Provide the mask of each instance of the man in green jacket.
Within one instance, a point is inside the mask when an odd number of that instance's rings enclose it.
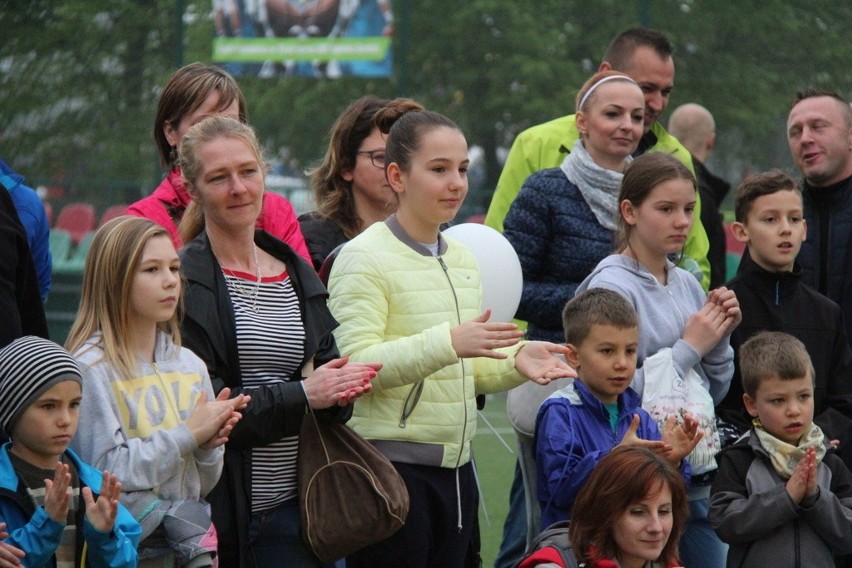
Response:
[[[643,90],[645,98],[644,133],[634,156],[649,151],[659,151],[671,153],[694,171],[690,153],[657,121],[668,105],[674,78],[673,46],[661,32],[644,28],[632,28],[620,34],[610,43],[598,70],[619,70],[635,80]],[[509,153],[486,216],[485,224],[502,232],[504,220],[512,203],[528,176],[540,170],[559,166],[579,136],[575,123],[575,115],[571,114],[532,127],[520,133],[516,138]],[[702,274],[701,283],[706,290],[709,284],[708,240],[700,219],[700,201],[696,201],[695,221],[685,245],[684,256],[697,262]],[[695,270],[687,264],[684,268]]]

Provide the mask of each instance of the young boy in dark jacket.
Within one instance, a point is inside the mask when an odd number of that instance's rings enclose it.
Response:
[[[814,407],[814,370],[804,345],[791,335],[779,332],[760,332],[741,345],[740,364],[746,410],[756,420],[749,434],[720,454],[718,471],[711,488],[709,520],[721,539],[730,545],[727,560],[728,567],[746,568],[816,566],[823,568],[836,566],[834,555],[849,554],[852,550],[852,477],[842,460],[832,452],[820,427],[813,423]]]
[[[744,319],[731,336],[731,344],[736,354],[747,339],[762,330],[779,331],[791,334],[803,343],[811,357],[815,371],[814,405],[816,421],[830,439],[838,439],[841,443],[839,451],[847,466],[852,466],[852,351],[849,346],[841,308],[833,301],[802,283],[801,270],[795,259],[806,236],[807,229],[803,214],[802,196],[793,179],[777,170],[751,176],[737,189],[735,204],[736,222],[731,226],[735,237],[749,246],[737,274],[727,285],[739,300]],[[750,422],[743,405],[739,365],[735,363],[735,372],[727,395],[717,408],[717,415],[730,424],[741,434],[750,429]]]

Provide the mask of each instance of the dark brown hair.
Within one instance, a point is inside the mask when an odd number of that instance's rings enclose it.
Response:
[[[737,222],[745,223],[754,201],[760,197],[773,194],[782,191],[793,191],[801,197],[801,192],[793,178],[778,169],[752,175],[746,178],[736,190],[735,199],[735,218]]]
[[[614,38],[609,45],[604,55],[603,61],[608,62],[614,70],[628,71],[632,65],[632,61],[635,51],[640,47],[648,47],[652,49],[664,60],[672,57],[674,49],[667,37],[660,32],[651,28],[629,28]]]
[[[667,461],[649,450],[633,446],[615,448],[599,462],[580,491],[573,505],[569,527],[569,537],[576,556],[580,562],[592,562],[607,558],[616,558],[619,550],[613,534],[613,528],[618,518],[626,512],[629,507],[647,498],[656,496],[665,485],[670,489],[672,498],[672,527],[668,540],[662,550],[659,561],[666,565],[676,560],[679,540],[683,532],[688,513],[685,485],[679,472]]]
[[[351,239],[363,230],[361,219],[357,215],[351,182],[345,180],[342,176],[343,172],[354,169],[357,159],[357,153],[363,141],[370,135],[374,128],[387,135],[391,127],[399,117],[413,110],[423,110],[422,105],[410,99],[399,98],[388,101],[371,96],[365,96],[350,104],[336,120],[329,133],[329,145],[321,164],[310,172],[310,186],[313,193],[319,215],[332,220],[341,227],[347,238]]]
[[[233,77],[221,68],[196,62],[178,69],[171,77],[165,86],[160,96],[153,126],[154,136],[162,167],[167,168],[172,166],[171,147],[164,133],[165,124],[170,124],[176,129],[182,119],[200,107],[211,93],[215,91],[219,93],[218,110],[226,110],[236,99],[239,109],[239,120],[243,123],[247,122],[246,102],[240,89]]]
[[[453,129],[462,132],[457,124],[445,116],[435,112],[425,111],[410,112],[400,117],[390,129],[386,143],[385,159],[385,169],[391,163],[396,163],[402,171],[410,172],[411,157],[418,151],[422,137],[426,133],[434,129],[444,127]]]
[[[681,162],[671,155],[661,152],[650,152],[637,157],[626,169],[622,182],[618,199],[619,207],[622,202],[627,200],[635,207],[640,207],[657,185],[675,179],[682,179],[687,180],[696,188],[695,178],[691,171]],[[616,238],[616,251],[620,251],[628,246],[631,228],[625,221],[622,215],[619,221],[619,229]]]

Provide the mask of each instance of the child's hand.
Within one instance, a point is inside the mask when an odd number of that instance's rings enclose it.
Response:
[[[12,545],[5,542],[0,542],[0,568],[12,568],[22,566],[21,559],[25,557],[25,552],[22,550]],[[6,530],[6,522],[0,522],[0,541],[7,539],[9,534]]]
[[[577,372],[565,361],[564,357],[568,352],[568,348],[562,345],[541,341],[527,341],[515,356],[515,367],[518,371],[529,379],[537,383],[547,385],[552,380],[565,377],[571,377],[576,378]]]
[[[723,286],[711,291],[708,296],[708,300],[721,307],[725,313],[726,318],[731,320],[728,333],[730,333],[742,322],[742,315],[739,303],[734,291]]]
[[[205,447],[216,439],[224,427],[230,420],[231,424],[227,431],[224,442],[212,446],[220,445],[227,440],[227,435],[241,416],[236,408],[244,408],[250,399],[248,395],[240,395],[230,399],[230,389],[224,388],[219,394],[215,400],[209,402],[207,393],[202,392],[196,405],[186,423],[187,427],[191,432],[199,447]]]
[[[451,329],[450,333],[453,348],[460,358],[471,357],[487,357],[495,359],[504,359],[508,356],[493,350],[500,348],[516,345],[523,336],[524,332],[518,329],[517,325],[513,323],[495,322],[487,322],[491,315],[490,307],[477,317]]]
[[[733,319],[726,317],[725,312],[718,304],[708,301],[700,310],[689,317],[684,328],[683,340],[691,346],[703,357],[713,349],[732,329]]]
[[[805,494],[806,496],[811,497],[817,494],[818,490],[817,477],[817,468],[816,453],[815,448],[811,447],[806,450],[806,454],[803,461],[807,460],[809,462],[808,469],[809,474]]]
[[[678,466],[683,459],[691,452],[702,438],[704,433],[699,429],[699,422],[686,413],[682,424],[678,424],[675,416],[669,417],[664,426],[662,433],[662,440],[673,449],[666,455],[666,459]]]
[[[68,491],[71,481],[71,477],[68,465],[58,461],[55,470],[54,480],[45,479],[45,499],[44,508],[46,513],[57,523],[66,524],[69,506],[69,496]]]
[[[668,445],[663,441],[647,440],[638,437],[637,433],[640,423],[640,418],[638,414],[634,414],[632,422],[619,445],[620,446],[631,446],[642,447],[664,456],[668,453],[672,451],[672,447]]]
[[[806,451],[804,458],[797,465],[792,475],[786,484],[786,489],[791,498],[794,503],[799,504],[806,495],[810,496],[815,495],[818,490],[816,479],[816,461],[815,452],[812,447]]]
[[[218,431],[206,441],[198,445],[203,449],[212,449],[227,443],[229,435],[238,421],[243,417],[239,411],[245,408],[249,403],[251,398],[249,395],[241,394],[230,399],[230,388],[223,388],[216,397],[216,402],[221,402],[232,407],[231,412],[220,426]]]
[[[95,529],[103,533],[112,531],[117,514],[121,485],[114,474],[104,471],[102,477],[102,483],[97,501],[95,501],[91,488],[83,487],[81,492],[85,503],[86,517]]]

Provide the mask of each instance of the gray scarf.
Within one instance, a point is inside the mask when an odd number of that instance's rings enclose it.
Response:
[[[560,166],[569,181],[576,185],[584,199],[591,209],[600,225],[609,230],[615,231],[618,227],[618,220],[620,216],[618,199],[623,173],[604,168],[597,164],[586,150],[581,140],[577,140],[572,151],[567,155]],[[629,155],[625,161],[629,164],[632,159]]]

